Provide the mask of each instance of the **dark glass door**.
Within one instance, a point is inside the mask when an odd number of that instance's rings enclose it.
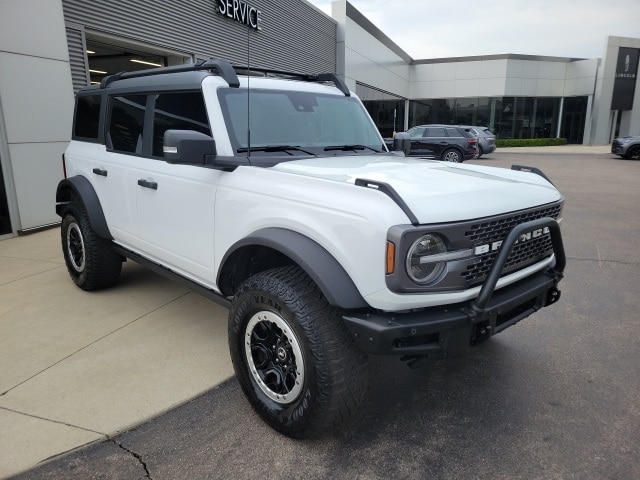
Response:
[[[565,102],[562,126],[562,137],[567,139],[568,144],[581,144],[583,141],[584,130],[586,119],[586,113],[588,97],[565,97]]]
[[[0,235],[9,234],[12,232],[7,199],[6,191],[1,167],[2,163],[2,159],[0,156]]]

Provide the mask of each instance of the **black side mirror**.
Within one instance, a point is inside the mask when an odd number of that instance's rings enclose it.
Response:
[[[400,132],[395,135],[393,142],[393,152],[403,152],[405,156],[409,155],[411,148],[411,143],[409,134],[405,132]]]
[[[212,164],[216,155],[216,149],[215,140],[211,137],[203,133],[192,130],[166,130],[164,134],[163,145],[163,150],[164,158],[167,163],[176,164],[201,165]]]

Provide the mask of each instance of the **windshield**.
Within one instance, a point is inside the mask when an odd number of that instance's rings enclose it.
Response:
[[[231,89],[219,89],[219,97],[232,144],[236,153],[247,152],[249,146],[252,152],[272,155],[276,151],[285,151],[290,155],[309,155],[358,151],[385,150],[377,130],[359,101],[352,97],[305,92],[252,89],[249,96],[251,105],[247,106],[247,90]],[[248,116],[250,116],[250,146],[248,139]]]

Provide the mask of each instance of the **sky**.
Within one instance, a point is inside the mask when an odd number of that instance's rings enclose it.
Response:
[[[507,53],[576,58],[599,58],[603,56],[606,37],[610,35],[640,38],[640,0],[486,0],[482,1],[450,0],[350,0],[351,4],[410,56],[415,59],[503,54]],[[307,0],[312,4],[331,16],[331,0]]]

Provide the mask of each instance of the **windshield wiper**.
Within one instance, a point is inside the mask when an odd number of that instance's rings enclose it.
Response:
[[[237,153],[249,152],[249,151],[272,152],[285,152],[290,155],[294,155],[289,151],[298,151],[309,155],[316,156],[316,154],[307,150],[301,148],[297,146],[287,145],[266,145],[268,146],[245,147],[241,147],[237,149]]]
[[[377,153],[381,153],[382,151],[369,146],[358,144],[346,144],[344,145],[327,146],[323,149],[326,151],[339,150],[343,151],[358,150],[364,150],[366,149],[371,150]]]

